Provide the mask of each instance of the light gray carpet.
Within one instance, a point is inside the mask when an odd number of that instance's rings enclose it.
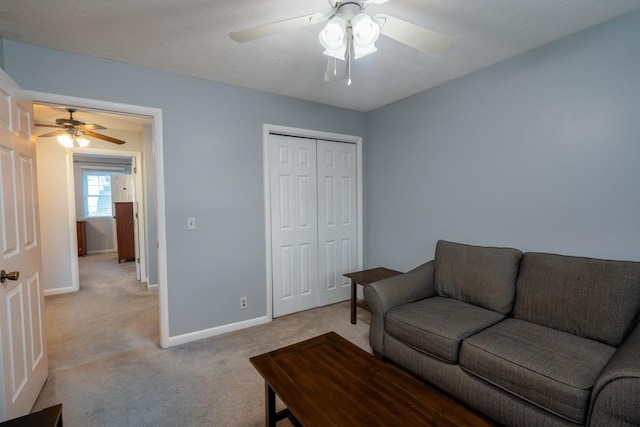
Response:
[[[249,361],[250,357],[333,330],[368,351],[369,314],[359,309],[357,326],[349,323],[349,306],[347,302],[303,312],[276,319],[271,323],[163,350],[159,348],[157,294],[144,290],[144,286],[136,281],[132,262],[118,265],[114,254],[81,257],[81,290],[77,293],[47,297],[45,303],[50,371],[49,378],[35,405],[34,411],[62,402],[65,426],[260,426],[264,425],[264,382]],[[278,425],[289,425],[286,421]]]

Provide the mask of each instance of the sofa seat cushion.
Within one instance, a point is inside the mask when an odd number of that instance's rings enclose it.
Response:
[[[457,363],[461,343],[463,339],[503,319],[502,314],[450,298],[442,297],[432,297],[397,307],[389,311],[386,316],[386,332],[395,338],[427,354],[450,363]]]
[[[581,424],[585,422],[592,388],[599,374],[616,349],[603,343],[563,332],[530,322],[509,318],[466,339],[461,346],[460,363],[461,368],[497,386],[568,420]]]

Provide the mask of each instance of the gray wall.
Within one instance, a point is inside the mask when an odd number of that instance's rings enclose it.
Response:
[[[640,13],[635,13],[367,114],[367,115],[144,68],[4,41],[6,71],[25,89],[162,108],[163,120],[168,251],[170,336],[174,336],[265,315],[266,299],[261,127],[265,123],[365,136],[365,263],[407,269],[432,257],[437,238],[571,254],[637,260],[640,237],[640,167],[640,119],[640,59],[636,41],[640,39]],[[197,216],[198,231],[186,231],[186,216]],[[249,297],[249,309],[237,310],[239,296]]]
[[[6,40],[4,44],[6,70],[24,89],[160,108],[163,112],[163,132],[167,231],[169,334],[175,336],[266,315],[266,286],[262,140],[262,124],[266,123],[362,136],[365,130],[364,114],[146,68],[52,50]],[[187,216],[197,217],[197,231],[186,231]],[[239,298],[248,296],[249,308],[239,311]]]
[[[108,252],[115,252],[114,239],[113,225],[114,220],[110,218],[94,218],[84,220],[85,224],[85,239],[87,254],[103,253]]]
[[[618,259],[640,260],[640,42],[640,13],[634,13],[377,110],[368,115],[368,135],[365,154],[365,261],[368,266],[383,265],[400,269],[409,269],[433,257],[436,240],[445,239],[476,244],[513,246],[522,249]]]

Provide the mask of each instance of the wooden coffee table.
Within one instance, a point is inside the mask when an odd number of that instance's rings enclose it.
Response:
[[[284,418],[289,418],[294,425],[315,426],[490,426],[494,424],[401,370],[374,357],[335,333],[331,332],[278,350],[250,358],[251,362],[265,380],[266,398],[266,425],[271,427]],[[286,404],[287,409],[276,413],[275,394]]]
[[[382,267],[369,269],[345,274],[343,275],[351,280],[351,324],[356,324],[357,321],[356,316],[357,305],[364,309],[369,310],[364,301],[361,302],[357,300],[357,285],[362,285],[364,286],[374,282],[398,275],[403,273],[398,271]]]

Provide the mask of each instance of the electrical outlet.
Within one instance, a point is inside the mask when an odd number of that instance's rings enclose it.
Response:
[[[246,309],[248,304],[247,301],[247,297],[242,297],[240,300],[240,308],[242,309]]]

